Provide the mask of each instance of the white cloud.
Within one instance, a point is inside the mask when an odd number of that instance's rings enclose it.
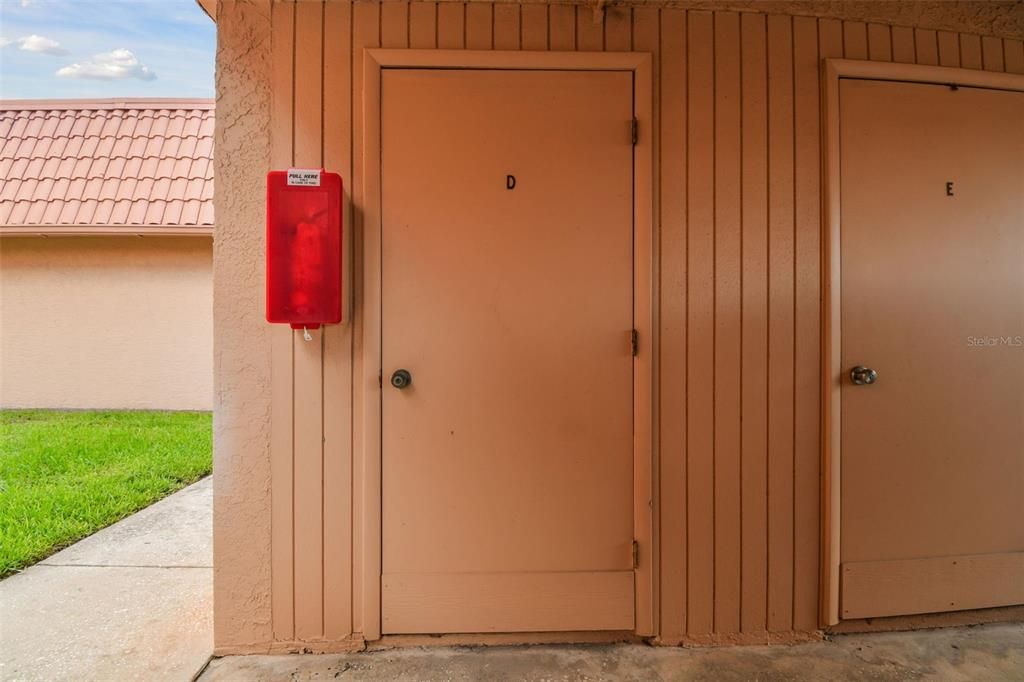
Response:
[[[62,55],[67,54],[67,50],[63,49],[57,41],[38,35],[33,34],[15,40],[21,50],[30,52],[41,53],[52,55]]]
[[[68,51],[61,47],[60,42],[38,35],[33,34],[31,35],[13,39],[4,38],[0,37],[0,48],[14,45],[19,49],[23,51],[53,55],[61,55],[68,54]]]
[[[90,60],[69,65],[57,70],[56,75],[62,77],[104,80],[116,80],[134,78],[141,80],[152,80],[156,79],[156,74],[138,60],[136,56],[129,50],[122,48],[106,53],[97,54]]]

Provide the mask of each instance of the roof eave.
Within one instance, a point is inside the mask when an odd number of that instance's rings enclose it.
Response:
[[[141,236],[212,237],[214,230],[213,226],[164,226],[142,225],[22,225],[13,226],[5,225],[0,227],[0,236]]]
[[[195,0],[199,6],[208,17],[216,23],[217,19],[217,0]]]

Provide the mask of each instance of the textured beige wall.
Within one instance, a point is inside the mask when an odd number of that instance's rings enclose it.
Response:
[[[8,237],[0,241],[0,403],[5,407],[166,409],[209,410],[212,405],[212,306],[211,241],[207,238],[116,237]]]
[[[264,192],[269,150],[270,1],[223,1],[218,11],[217,112],[215,135],[216,214],[220,216],[214,250],[214,527],[215,637],[219,650],[257,650],[271,641],[270,584],[270,475],[269,452],[270,422],[270,326],[264,320]]]

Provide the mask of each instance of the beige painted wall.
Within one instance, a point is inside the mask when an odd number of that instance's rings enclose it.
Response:
[[[658,408],[660,562],[658,584],[661,642],[774,641],[818,628],[820,532],[820,227],[819,64],[828,56],[1024,73],[1024,51],[1015,14],[991,15],[989,4],[950,3],[910,20],[897,3],[855,3],[872,16],[849,16],[849,5],[830,2],[794,5],[794,14],[706,10],[712,3],[615,3],[596,24],[590,6],[473,2],[286,2],[223,0],[218,4],[217,243],[215,250],[215,639],[219,653],[353,647],[373,629],[367,597],[377,576],[365,575],[365,462],[362,449],[367,399],[377,387],[365,384],[363,347],[363,49],[367,47],[527,50],[634,51],[652,53],[655,73],[655,120],[640,127],[655,135],[660,350],[656,369],[662,390]],[[315,333],[313,343],[262,319],[264,174],[269,168],[322,165],[344,176],[347,226],[353,236],[353,320]],[[714,5],[725,10],[759,8],[763,5],[728,2]]]
[[[7,237],[0,240],[0,402],[4,407],[210,410],[212,406],[212,310],[211,239],[204,237],[102,237]]]

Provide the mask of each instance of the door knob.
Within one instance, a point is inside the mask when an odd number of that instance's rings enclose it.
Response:
[[[390,382],[392,386],[398,389],[402,389],[406,388],[411,384],[412,378],[410,372],[404,369],[398,369],[391,375]]]
[[[858,365],[851,370],[850,375],[853,384],[858,385],[869,385],[875,383],[878,377],[878,373],[873,369]]]

